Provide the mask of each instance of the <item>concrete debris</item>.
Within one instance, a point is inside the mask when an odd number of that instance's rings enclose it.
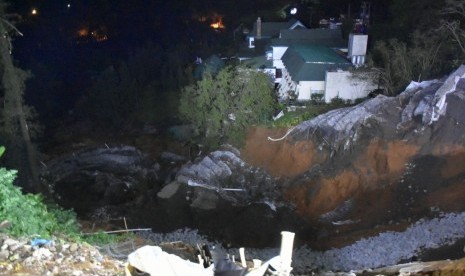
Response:
[[[37,239],[29,240],[26,238],[15,239],[0,233],[0,275],[86,275],[107,276],[118,275],[124,270],[124,262],[113,259],[103,255],[95,248],[89,245],[83,244],[78,244],[54,238],[50,240]],[[34,246],[31,246],[31,241]]]

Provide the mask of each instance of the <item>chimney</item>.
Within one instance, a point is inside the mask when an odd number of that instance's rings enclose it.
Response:
[[[257,38],[261,38],[262,26],[261,18],[259,16],[256,23],[256,36]]]
[[[364,64],[367,50],[368,35],[364,34],[355,34],[351,33],[349,36],[348,55],[352,62],[356,67],[358,67]]]

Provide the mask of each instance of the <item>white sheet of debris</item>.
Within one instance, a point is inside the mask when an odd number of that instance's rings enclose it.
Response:
[[[180,275],[201,276],[214,276],[213,265],[205,269],[201,264],[188,261],[183,259],[178,256],[164,252],[159,246],[144,246],[131,253],[128,257],[128,261],[129,265],[153,276],[155,275],[174,276]]]
[[[435,104],[431,118],[430,124],[438,120],[440,116],[445,114],[447,107],[446,97],[450,93],[455,92],[457,83],[460,79],[465,77],[465,66],[461,65],[455,72],[450,75],[444,83],[442,87],[440,87],[436,93],[434,102]]]

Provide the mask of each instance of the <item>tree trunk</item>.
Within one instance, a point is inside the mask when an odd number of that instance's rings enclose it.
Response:
[[[27,124],[25,111],[24,111],[22,98],[25,86],[25,73],[14,66],[10,50],[10,45],[11,46],[6,25],[2,18],[0,18],[0,32],[2,35],[0,38],[0,65],[2,68],[2,85],[4,89],[5,103],[5,109],[4,116],[6,127],[6,131],[12,135],[12,139],[22,139],[25,144],[30,177],[28,181],[29,188],[36,189],[38,188],[39,181],[38,170],[36,164],[35,154]],[[0,10],[0,16],[4,14],[4,10]],[[16,129],[19,124],[19,131]]]

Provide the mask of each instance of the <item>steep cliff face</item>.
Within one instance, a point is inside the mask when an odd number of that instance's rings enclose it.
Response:
[[[398,97],[379,96],[356,106],[335,110],[303,123],[292,129],[284,139],[277,141],[271,140],[285,134],[285,130],[277,133],[257,128],[251,131],[242,153],[244,160],[254,166],[260,166],[280,181],[284,196],[295,206],[298,213],[325,231],[319,235],[339,236],[343,233],[369,231],[375,226],[386,229],[402,228],[403,223],[425,216],[433,216],[439,212],[452,212],[465,210],[465,132],[465,67],[463,66],[446,78],[422,83],[413,83]]]

